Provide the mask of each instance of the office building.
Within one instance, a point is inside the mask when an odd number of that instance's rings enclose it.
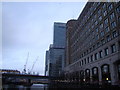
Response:
[[[46,68],[45,73],[49,73],[46,75],[51,76],[58,76],[60,75],[62,70],[63,70],[64,65],[65,53],[65,44],[66,40],[65,42],[66,38],[66,25],[65,23],[61,23],[55,22],[54,25],[54,33],[53,40],[53,44],[50,45],[49,49],[46,53]]]
[[[72,81],[77,81],[81,83],[100,84],[105,84],[120,85],[120,3],[118,2],[88,2],[84,8],[78,19],[74,20],[69,20],[66,25],[66,51],[65,68],[64,70],[66,79]]]
[[[54,30],[53,43],[54,47],[56,47],[65,48],[66,36],[66,24],[64,23],[55,22],[54,25]]]

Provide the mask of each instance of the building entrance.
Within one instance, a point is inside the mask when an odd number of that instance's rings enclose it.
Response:
[[[110,65],[106,64],[101,67],[102,75],[102,83],[106,85],[110,85],[111,83],[111,78],[110,73],[109,66]]]

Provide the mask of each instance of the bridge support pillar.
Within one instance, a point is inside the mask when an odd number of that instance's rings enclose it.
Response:
[[[31,84],[31,79],[28,79],[28,83]]]

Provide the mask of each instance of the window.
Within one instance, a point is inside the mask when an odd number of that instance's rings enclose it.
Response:
[[[94,35],[94,31],[92,31],[91,36],[93,39]]]
[[[81,65],[81,60],[80,62],[80,67]]]
[[[92,50],[92,48],[90,48],[90,53]]]
[[[109,10],[112,10],[113,6],[111,3],[108,7]]]
[[[99,38],[99,36],[98,33],[95,39],[98,40]]]
[[[99,24],[98,23],[98,21],[95,21],[95,25]]]
[[[82,58],[84,56],[82,53]]]
[[[106,27],[105,30],[107,32],[111,31],[110,30],[109,27]]]
[[[87,57],[87,61],[89,64],[90,60],[89,62],[89,57]]]
[[[102,20],[102,16],[100,16],[99,19],[100,22]]]
[[[103,9],[106,9],[106,4],[104,2],[103,7]]]
[[[98,53],[95,53],[95,60],[99,59],[98,58]]]
[[[114,19],[115,18],[115,14],[113,12],[110,16],[110,19]]]
[[[120,74],[120,63],[118,66],[118,71]]]
[[[106,40],[107,42],[110,41],[110,35],[107,35]]]
[[[100,58],[104,57],[103,56],[103,54],[102,49],[99,53]]]
[[[86,54],[86,52],[84,52],[84,57]]]
[[[89,32],[92,30],[88,29]]]
[[[120,5],[119,5],[116,10],[119,15],[120,12]]]
[[[104,24],[107,25],[108,25],[108,18],[104,20]]]
[[[120,41],[118,43],[119,45],[118,46],[120,52]]]
[[[105,16],[107,15],[107,11],[105,10],[103,13],[104,17]]]
[[[93,20],[94,22],[93,17],[91,21],[93,22]]]
[[[93,75],[95,75],[99,72],[98,71],[96,67],[94,68],[93,69]]]
[[[95,45],[93,45],[93,51],[95,49]]]
[[[93,2],[93,6],[97,5],[95,4],[97,3]]]
[[[113,39],[114,38],[118,36],[117,30],[116,32],[115,30],[112,34]]]
[[[98,2],[97,6],[98,6],[102,3]]]
[[[102,45],[106,42],[105,41],[103,38],[101,41],[101,45]]]
[[[104,65],[102,69],[103,73],[108,73],[109,72],[109,68],[108,65]]]
[[[90,76],[90,71],[91,70],[87,69],[85,71],[86,76]]]
[[[116,27],[116,22],[112,22],[111,25],[112,29]]]
[[[98,15],[101,15],[101,9],[98,10]]]
[[[89,75],[90,70],[87,69],[86,71]]]
[[[94,27],[94,23],[91,28],[93,29]]]
[[[91,6],[90,11],[90,15],[94,14],[92,13],[93,9]]]
[[[84,71],[82,69],[80,72],[81,77],[82,76],[84,76]]]
[[[105,56],[109,55],[108,54],[108,48],[106,48],[105,51]]]
[[[86,54],[88,54],[88,50],[87,49]]]
[[[98,33],[98,28],[96,28],[96,32]]]
[[[104,31],[101,31],[100,34],[101,37],[105,36],[104,35]]]
[[[83,66],[83,59],[81,63],[82,63]]]
[[[120,17],[118,17],[118,21],[120,24]]]
[[[95,20],[97,18],[97,14],[95,14],[94,17]]]
[[[91,55],[91,63],[93,60],[93,55]]]
[[[97,42],[97,47],[101,46],[100,45],[100,42]]]
[[[116,47],[114,43],[111,47],[111,49],[112,53],[116,52]]]
[[[86,63],[86,59],[84,59],[85,65]]]
[[[103,24],[101,24],[100,27],[101,30],[103,28]]]
[[[120,65],[119,63],[117,67],[118,69],[118,75],[120,81]]]

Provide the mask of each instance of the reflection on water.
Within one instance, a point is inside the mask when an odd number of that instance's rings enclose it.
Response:
[[[48,86],[47,84],[33,84],[30,88],[30,90],[47,90]]]
[[[46,84],[33,84],[32,86],[28,86],[18,85],[3,85],[3,90],[12,90],[10,89],[19,90],[48,90],[48,85]]]

